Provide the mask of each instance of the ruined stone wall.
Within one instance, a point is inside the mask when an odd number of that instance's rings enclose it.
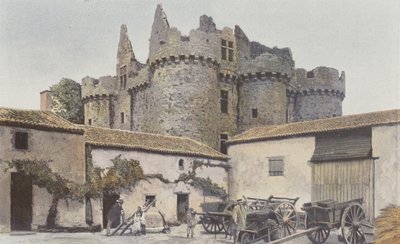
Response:
[[[342,104],[345,94],[345,75],[343,71],[339,78],[339,73],[335,68],[318,67],[308,72],[303,69],[296,69],[294,85],[295,85],[298,91],[290,91],[289,93],[293,108],[292,122],[311,120],[340,116],[342,115]]]

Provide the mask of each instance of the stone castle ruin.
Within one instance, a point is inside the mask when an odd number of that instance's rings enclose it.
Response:
[[[296,68],[290,48],[269,48],[257,42],[250,41],[240,27],[236,25],[234,30],[225,26],[222,30],[217,29],[212,18],[204,15],[200,17],[199,28],[191,30],[188,36],[184,36],[177,28],[171,27],[161,5],[157,5],[150,40],[148,61],[144,64],[137,61],[130,41],[128,37],[126,24],[121,26],[117,57],[116,76],[106,76],[98,78],[85,77],[82,81],[82,95],[84,100],[85,124],[111,128],[188,137],[202,142],[216,149],[225,150],[224,142],[232,136],[254,127],[342,116],[342,102],[345,96],[345,73],[340,74],[335,68],[318,67],[310,71]]]

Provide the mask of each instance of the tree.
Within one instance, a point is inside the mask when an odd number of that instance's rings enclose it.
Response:
[[[83,110],[83,102],[81,96],[81,88],[80,84],[71,79],[66,78],[62,78],[58,83],[51,86],[50,90],[52,93],[52,101],[53,99],[52,111],[62,117],[73,123],[83,124],[84,119]]]

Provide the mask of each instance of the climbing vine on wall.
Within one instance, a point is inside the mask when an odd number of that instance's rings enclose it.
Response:
[[[196,176],[196,170],[202,166],[209,167],[219,167],[223,168],[227,170],[229,166],[222,164],[211,164],[210,162],[206,162],[195,160],[190,171],[186,173],[182,173],[176,180],[172,181],[168,180],[161,174],[147,174],[146,177],[148,179],[158,179],[165,184],[182,182],[187,183],[196,188],[202,190],[205,195],[212,196],[216,196],[226,200],[227,196],[228,196],[224,188],[213,182],[209,177],[205,178],[199,177]]]

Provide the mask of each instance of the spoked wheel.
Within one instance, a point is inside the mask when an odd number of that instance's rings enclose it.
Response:
[[[212,216],[204,216],[201,222],[204,229],[207,233],[216,234],[221,233],[224,228],[223,224],[220,218]]]
[[[232,218],[230,217],[223,217],[222,220],[224,230],[227,235],[232,235]],[[235,204],[231,203],[233,204],[228,204],[224,210],[224,213],[231,216],[232,214],[233,209],[235,205]]]
[[[330,234],[330,229],[321,227],[321,228],[316,231],[307,234],[308,239],[313,243],[316,244],[321,244],[325,242],[328,238]],[[309,216],[307,214],[305,221],[305,228],[307,229],[315,227],[315,226],[312,222]]]
[[[365,212],[362,206],[358,203],[353,203],[346,207],[343,213],[341,221],[341,225],[342,235],[345,240],[347,244],[360,244],[365,242],[364,234],[362,231],[362,226],[369,226],[369,222],[366,218]]]
[[[254,239],[255,238],[255,234],[247,232],[245,232],[241,235],[240,242],[242,244],[247,244],[251,243]]]
[[[278,206],[274,211],[275,214],[277,219],[278,224],[278,228],[279,228],[281,233],[281,237],[284,237],[292,234],[296,232],[298,224],[298,216],[294,206],[290,203],[282,203],[278,205]]]

